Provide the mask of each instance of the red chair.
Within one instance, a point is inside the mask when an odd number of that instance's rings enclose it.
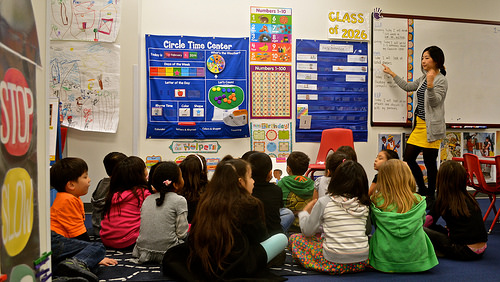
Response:
[[[354,148],[353,135],[352,130],[348,129],[340,128],[333,128],[331,129],[326,129],[322,131],[320,146],[316,160],[314,164],[310,164],[306,173],[305,172],[305,176],[309,177],[309,173],[313,179],[315,171],[325,171],[325,163],[327,156],[330,151],[336,151],[340,147],[345,145]]]
[[[478,156],[473,154],[467,153],[463,153],[464,161],[464,166],[467,172],[468,176],[468,186],[475,188],[476,190],[473,195],[474,198],[478,193],[482,193],[487,194],[490,200],[490,204],[486,212],[483,217],[483,221],[486,221],[487,218],[492,209],[493,209],[495,216],[492,224],[488,232],[490,234],[500,214],[498,213],[495,205],[496,199],[496,194],[500,194],[500,180],[498,177],[499,174],[500,156],[495,156],[496,164],[497,176],[496,183],[490,184],[486,183],[480,164]]]

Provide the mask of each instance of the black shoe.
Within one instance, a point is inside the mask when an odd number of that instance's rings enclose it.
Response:
[[[90,282],[98,282],[99,280],[97,276],[89,270],[86,264],[74,258],[68,258],[57,265],[54,275],[58,276],[75,277],[79,277],[87,279]]]

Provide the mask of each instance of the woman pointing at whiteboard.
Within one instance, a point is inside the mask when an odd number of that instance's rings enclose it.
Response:
[[[448,87],[444,62],[445,60],[443,51],[438,46],[431,46],[424,49],[421,59],[421,69],[424,74],[413,82],[407,82],[403,79],[395,74],[390,68],[384,65],[383,71],[392,76],[394,81],[399,87],[408,92],[416,91],[416,95],[414,94],[414,127],[407,142],[403,156],[403,160],[407,162],[414,176],[421,195],[426,196],[427,200],[428,208],[434,203],[437,169],[437,158],[441,141],[445,136],[446,129],[444,103]],[[425,186],[422,172],[415,159],[422,151],[428,178],[428,187]]]

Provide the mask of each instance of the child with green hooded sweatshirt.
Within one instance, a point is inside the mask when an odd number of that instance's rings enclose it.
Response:
[[[371,266],[380,271],[387,272],[419,272],[428,270],[438,264],[432,243],[423,229],[426,213],[426,205],[425,198],[415,193],[416,184],[409,167],[402,161],[395,159],[387,160],[380,168],[378,176],[377,189],[371,197],[372,205],[371,204],[372,221],[376,228],[374,233],[370,240],[369,260]]]
[[[278,186],[282,189],[284,206],[289,209],[294,213],[295,217],[293,224],[294,227],[299,228],[299,223],[297,215],[312,199],[314,191],[314,181],[304,176],[304,175],[308,168],[310,159],[305,153],[297,151],[290,153],[287,159],[287,166],[286,170],[289,175],[284,177],[278,182]]]

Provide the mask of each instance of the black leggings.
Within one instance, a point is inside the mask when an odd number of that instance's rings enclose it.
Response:
[[[437,170],[437,160],[439,149],[424,148],[411,144],[407,144],[404,152],[403,159],[409,166],[416,181],[416,183],[419,189],[418,193],[421,195],[426,196],[430,198],[434,198],[435,193]],[[421,151],[423,153],[423,157],[425,166],[427,171],[428,183],[428,187],[425,186],[423,175],[421,170],[416,160]]]
[[[424,227],[424,230],[433,244],[435,251],[438,256],[443,256],[451,259],[460,260],[476,260],[482,257],[484,252],[480,254],[473,252],[467,245],[459,244],[453,244],[447,235],[447,234],[441,232],[448,232],[445,228],[439,225],[435,225],[433,229]]]

